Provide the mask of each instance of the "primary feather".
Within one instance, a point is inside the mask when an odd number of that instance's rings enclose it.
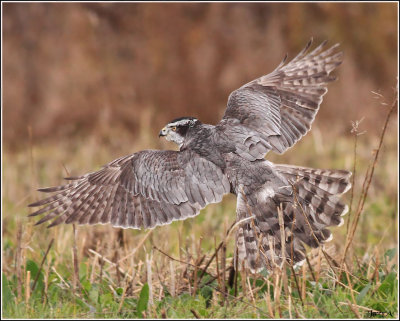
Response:
[[[225,194],[231,192],[237,196],[237,219],[240,223],[237,232],[238,261],[243,266],[254,272],[264,267],[270,269],[284,260],[294,264],[302,261],[305,257],[305,246],[316,247],[332,238],[328,227],[341,225],[348,207],[338,200],[351,186],[349,182],[350,172],[343,170],[325,170],[271,163],[263,159],[270,150],[281,154],[292,146],[309,131],[327,89],[327,84],[335,79],[330,73],[342,62],[342,52],[337,52],[338,44],[324,51],[326,41],[310,52],[311,41],[292,61],[286,62],[286,57],[273,72],[252,81],[231,93],[224,116],[216,126],[204,124],[194,117],[181,117],[173,120],[162,129],[159,135],[178,144],[180,151],[145,150],[114,160],[98,171],[80,176],[67,178],[68,184],[60,186],[40,189],[41,192],[54,194],[29,206],[41,208],[29,216],[45,214],[36,224],[51,221],[49,227],[63,223],[94,224],[106,224],[126,228],[150,228],[197,215],[207,204],[220,202]],[[283,222],[279,221],[278,210],[282,212]],[[285,236],[282,245],[281,228]]]

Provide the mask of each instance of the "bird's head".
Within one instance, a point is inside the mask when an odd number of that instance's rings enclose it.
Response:
[[[199,120],[193,117],[182,117],[173,120],[167,124],[164,128],[162,128],[159,134],[159,137],[163,136],[169,141],[171,141],[177,144],[181,147],[184,141],[189,129],[196,126],[196,125],[201,124]]]

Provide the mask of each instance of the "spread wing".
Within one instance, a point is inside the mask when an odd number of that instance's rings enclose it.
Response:
[[[220,123],[216,125],[237,145],[237,153],[249,160],[261,159],[271,150],[278,153],[282,153],[292,146],[304,135],[310,130],[312,123],[322,101],[322,97],[327,91],[326,84],[336,79],[329,74],[342,62],[342,52],[336,52],[337,44],[324,51],[326,41],[312,51],[308,53],[312,40],[306,46],[292,61],[285,64],[286,57],[273,72],[252,81],[231,93],[229,97],[226,111]]]
[[[72,182],[62,186],[40,189],[43,192],[55,192],[52,196],[29,205],[30,207],[45,206],[30,215],[31,216],[47,213],[37,224],[53,219],[49,227],[64,223],[93,224],[103,224],[110,223],[114,226],[126,228],[150,228],[197,215],[207,204],[221,201],[224,194],[229,193],[230,185],[228,180],[219,167],[192,151],[168,151],[146,150],[131,155],[119,158],[104,166],[101,170],[78,177],[66,178]]]

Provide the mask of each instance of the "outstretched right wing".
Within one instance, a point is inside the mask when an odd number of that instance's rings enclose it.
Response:
[[[322,97],[327,91],[326,84],[336,79],[329,74],[342,62],[342,52],[336,52],[337,44],[324,51],[325,42],[308,54],[312,41],[310,41],[304,49],[291,61],[285,64],[286,57],[278,67],[272,72],[248,83],[231,93],[229,97],[226,111],[221,121],[217,126],[236,146],[238,154],[249,160],[262,159],[271,150],[278,153],[282,153],[292,146],[310,130],[312,123],[322,101]]]
[[[66,185],[55,187],[39,189],[43,192],[54,192],[55,194],[47,198],[29,205],[30,207],[45,206],[29,216],[47,213],[37,224],[53,219],[49,227],[64,223],[93,224],[103,224],[110,223],[114,226],[126,228],[150,228],[197,215],[207,204],[221,201],[224,194],[229,193],[230,185],[228,180],[219,167],[192,151],[168,151],[146,150],[131,155],[119,158],[104,166],[101,170],[78,177],[66,178],[73,181]]]

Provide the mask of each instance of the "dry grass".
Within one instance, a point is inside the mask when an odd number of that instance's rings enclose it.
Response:
[[[308,253],[307,262],[299,270],[287,265],[275,266],[270,272],[252,275],[233,267],[234,246],[235,198],[230,196],[225,198],[221,204],[210,205],[197,217],[145,232],[141,231],[115,229],[109,226],[78,226],[75,233],[71,225],[48,229],[44,226],[33,227],[34,222],[26,218],[28,211],[25,205],[38,197],[33,187],[57,184],[65,173],[64,166],[72,175],[91,170],[119,155],[124,146],[131,146],[129,139],[120,135],[119,145],[102,146],[96,137],[90,137],[80,142],[66,142],[56,146],[32,145],[30,150],[16,153],[4,152],[3,203],[3,273],[8,287],[3,288],[3,317],[105,317],[120,317],[261,318],[292,317],[299,318],[366,317],[370,311],[397,314],[397,241],[397,199],[397,181],[395,121],[383,126],[389,132],[376,143],[367,133],[357,138],[357,175],[354,179],[354,199],[359,198],[347,230],[343,227],[334,230],[334,241]],[[318,150],[316,140],[311,136],[300,142],[293,152],[281,157],[279,161],[318,167],[352,169],[354,143],[346,138],[339,138],[322,153]],[[134,151],[143,148],[146,142],[137,143]],[[371,155],[371,140],[377,148]]]
[[[387,313],[388,318],[397,316],[398,153],[397,120],[392,116],[385,125],[386,135],[381,130],[389,106],[383,105],[382,94],[389,96],[391,83],[397,72],[397,12],[394,3],[221,4],[7,4],[3,6],[4,50],[4,131],[2,209],[3,234],[2,263],[2,313],[5,318],[277,318],[355,318]],[[41,196],[34,189],[61,184],[61,177],[89,172],[120,156],[149,148],[175,148],[154,138],[163,124],[176,116],[194,114],[205,122],[217,122],[223,111],[230,91],[274,68],[287,51],[292,58],[311,36],[318,41],[340,42],[346,58],[337,74],[342,80],[332,83],[310,134],[282,156],[271,154],[267,158],[274,162],[321,168],[341,168],[353,171],[353,190],[346,197],[351,209],[345,226],[333,229],[334,240],[322,248],[309,251],[306,264],[297,269],[284,262],[267,273],[252,275],[234,266],[235,197],[229,195],[219,204],[210,205],[196,217],[147,231],[113,229],[109,226],[61,226],[51,229],[35,225],[26,206]],[[378,88],[372,97],[368,94],[371,88]],[[352,133],[350,120],[355,121]]]

